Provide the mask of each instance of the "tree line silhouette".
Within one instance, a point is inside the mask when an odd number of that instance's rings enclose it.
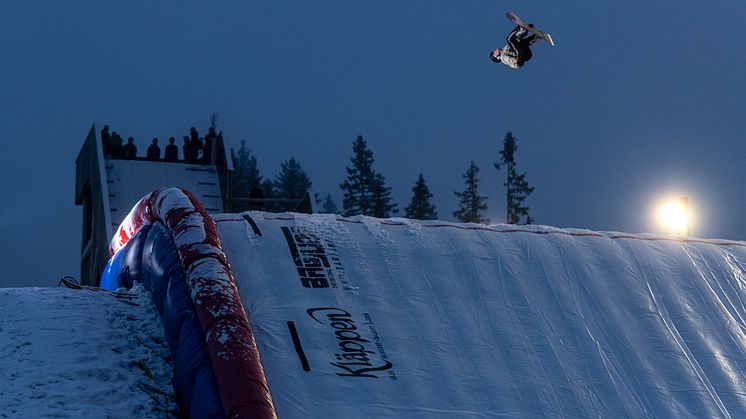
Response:
[[[232,196],[247,198],[248,205],[233,209],[239,211],[258,209],[269,211],[288,211],[284,202],[293,202],[304,199],[312,186],[311,180],[294,156],[282,163],[280,173],[273,179],[267,179],[260,175],[257,159],[242,140],[239,150],[230,149],[234,170],[232,179]],[[317,194],[313,198],[321,208],[315,212],[339,214],[346,216],[363,215],[385,218],[398,213],[398,205],[391,200],[391,188],[387,186],[385,176],[374,169],[374,154],[360,134],[353,142],[350,164],[346,168],[347,176],[339,186],[343,193],[342,211],[329,193],[320,199]],[[529,214],[529,208],[525,201],[534,190],[526,179],[526,172],[519,174],[515,158],[518,147],[516,138],[509,131],[504,137],[500,160],[493,165],[499,171],[505,167],[506,179],[506,224],[532,224],[534,220]],[[479,194],[479,168],[472,160],[464,176],[464,190],[454,192],[458,202],[458,207],[452,215],[462,222],[489,223],[489,219],[484,216],[487,210],[486,197]],[[424,176],[420,173],[412,188],[412,199],[404,210],[404,216],[413,219],[430,220],[438,218],[438,211],[431,202],[433,195],[428,189]]]

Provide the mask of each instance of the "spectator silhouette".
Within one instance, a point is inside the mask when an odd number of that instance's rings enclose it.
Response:
[[[197,163],[204,164],[204,145],[203,138],[199,137],[197,140],[195,148],[196,148],[195,162]]]
[[[190,139],[191,163],[201,163],[201,157],[200,155],[203,150],[203,143],[197,131],[194,127],[190,127]]]
[[[105,125],[101,131],[101,137],[103,149],[103,153],[105,158],[111,158],[112,150],[112,146],[111,135],[109,132],[109,126]]]
[[[213,145],[217,139],[217,135],[216,135],[214,127],[210,127],[208,134],[204,137],[205,141],[203,149],[203,163],[209,165],[213,164],[212,157],[212,151]]]
[[[128,160],[132,160],[136,159],[137,151],[136,147],[134,143],[134,138],[132,137],[128,137],[127,144],[123,146],[123,158]]]
[[[199,138],[199,134],[195,127],[191,126],[193,127],[190,127],[190,131],[189,135],[192,142],[196,142]]]
[[[178,162],[178,146],[175,145],[175,138],[170,136],[169,140],[169,144],[165,146],[164,155],[164,160],[168,162]]]
[[[110,151],[112,159],[120,159],[124,158],[124,153],[123,140],[121,136],[116,132],[112,132],[110,141],[111,147]]]
[[[158,139],[153,137],[152,144],[148,147],[147,152],[147,159],[152,161],[156,161],[160,160],[160,147],[156,144],[158,143]]]
[[[182,145],[184,160],[187,163],[192,163],[191,158],[192,153],[191,150],[191,141],[189,137],[190,136],[184,136],[183,139],[183,147]]]

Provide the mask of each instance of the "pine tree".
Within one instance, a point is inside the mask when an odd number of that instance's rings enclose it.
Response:
[[[300,199],[304,198],[305,194],[311,189],[312,183],[299,163],[293,158],[282,163],[280,173],[276,176],[274,184],[276,189],[277,197],[285,199]]]
[[[405,210],[405,217],[413,219],[428,220],[437,219],[437,212],[434,206],[430,204],[430,200],[433,196],[429,191],[422,174],[420,173],[417,181],[412,189],[413,193],[412,199],[409,205]]]
[[[508,132],[504,138],[503,145],[503,149],[499,152],[502,156],[500,162],[493,164],[499,172],[501,163],[507,167],[507,179],[504,185],[506,188],[506,203],[507,211],[506,224],[521,224],[521,217],[525,217],[525,224],[532,224],[533,220],[529,213],[529,207],[523,205],[524,202],[533,191],[535,187],[530,187],[525,178],[527,173],[525,172],[519,175],[516,169],[515,154],[518,148],[517,144],[517,140],[512,134],[512,132]]]
[[[350,216],[359,214],[368,215],[372,213],[373,202],[372,201],[372,185],[374,178],[374,174],[372,169],[373,159],[373,152],[367,148],[367,144],[362,136],[358,136],[353,144],[353,156],[351,157],[352,167],[347,166],[347,179],[339,187],[344,191],[343,204],[343,215]]]
[[[462,192],[453,192],[459,198],[459,209],[453,212],[454,217],[464,222],[481,223],[489,223],[489,219],[483,217],[484,213],[487,210],[486,197],[478,195],[478,185],[479,181],[477,177],[479,169],[472,160],[466,173],[462,176],[465,180],[466,189]]]
[[[240,198],[248,198],[252,186],[262,182],[262,177],[259,172],[256,157],[252,155],[251,150],[247,148],[243,140],[241,146],[236,153],[231,147],[231,157],[234,168],[231,181],[231,193],[233,197]],[[241,212],[249,209],[248,204],[234,204],[233,212]]]
[[[351,157],[352,167],[347,167],[347,178],[339,187],[344,191],[343,204],[344,216],[361,215],[380,217],[388,217],[392,213],[398,212],[397,205],[391,203],[391,188],[386,186],[384,176],[375,172],[372,167],[374,160],[372,151],[368,147],[362,136],[358,136],[353,144],[353,156]]]
[[[371,187],[371,200],[372,206],[370,215],[374,217],[383,218],[390,217],[392,213],[397,213],[398,211],[397,204],[391,203],[391,188],[386,186],[385,181],[385,177],[379,173],[375,173]]]
[[[330,214],[338,214],[339,210],[337,205],[330,194],[327,194],[323,200],[322,205],[322,209],[321,213]]]

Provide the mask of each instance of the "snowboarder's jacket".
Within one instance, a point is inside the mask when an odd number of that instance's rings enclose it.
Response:
[[[517,25],[509,34],[506,39],[508,44],[500,49],[494,50],[493,56],[499,52],[499,60],[504,64],[514,69],[522,67],[525,62],[531,59],[532,53],[530,47],[537,39],[537,34],[531,34],[525,29]]]
[[[519,63],[518,57],[515,52],[511,49],[509,45],[505,45],[500,51],[499,57],[501,62],[506,65],[514,69],[518,69],[522,66]]]

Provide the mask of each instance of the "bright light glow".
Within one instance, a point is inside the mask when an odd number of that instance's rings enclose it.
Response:
[[[684,236],[688,236],[691,219],[687,198],[684,197],[679,199],[666,201],[658,207],[657,216],[659,223],[665,228],[667,233]]]

